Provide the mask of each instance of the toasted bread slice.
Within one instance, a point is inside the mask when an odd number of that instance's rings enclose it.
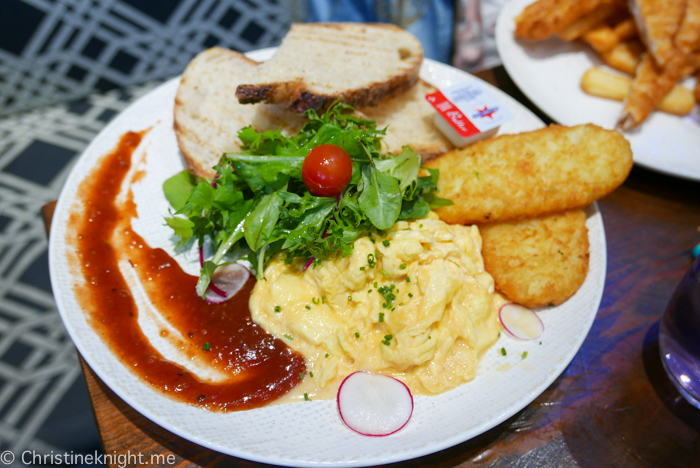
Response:
[[[422,156],[422,163],[441,155],[454,148],[450,142],[438,129],[434,124],[435,111],[424,97],[437,89],[421,79],[417,84],[405,93],[383,102],[379,106],[356,109],[367,118],[373,120],[377,123],[377,128],[386,128],[386,133],[383,139],[383,145],[382,152],[396,154],[401,152],[403,146],[407,145]]]
[[[629,7],[635,20],[638,30],[643,41],[659,66],[664,66],[673,52],[674,39],[685,13],[686,5],[686,0],[629,0]]]
[[[218,47],[214,47],[198,54],[190,63],[184,72],[176,96],[174,110],[174,126],[179,146],[189,170],[197,175],[208,178],[215,177],[215,172],[212,168],[216,165],[224,152],[239,151],[241,143],[238,137],[238,131],[251,124],[257,131],[284,129],[286,134],[295,134],[303,124],[303,119],[279,106],[263,104],[249,105],[240,104],[234,93],[238,84],[245,82],[253,75],[258,67],[258,63],[239,53]]]
[[[197,55],[184,72],[176,97],[174,114],[176,135],[183,156],[189,170],[199,176],[210,178],[215,176],[214,167],[224,152],[239,151],[241,143],[237,136],[240,129],[251,125],[257,130],[282,129],[285,135],[295,134],[306,120],[278,105],[266,104],[243,105],[234,97],[234,91],[240,81],[255,72],[259,64],[238,53],[216,46]],[[364,117],[377,121],[377,128],[387,128],[382,150],[384,154],[400,152],[403,146],[408,145],[421,155],[424,162],[442,154],[454,147],[433,124],[434,111],[425,99],[425,95],[435,90],[431,85],[421,80],[407,92],[385,101],[380,106],[357,109]]]
[[[383,100],[408,90],[417,80],[423,57],[422,45],[414,36],[397,26],[381,24],[341,23],[312,23],[308,24],[294,24],[278,49],[270,60],[266,61],[250,79],[237,87],[236,95],[241,103],[263,102],[284,104],[299,114],[309,109],[319,109],[339,98],[352,106],[376,106]]]

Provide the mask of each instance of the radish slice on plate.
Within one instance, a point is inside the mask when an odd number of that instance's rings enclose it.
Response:
[[[511,303],[507,303],[502,306],[499,313],[500,320],[506,331],[514,337],[524,340],[533,340],[539,337],[544,330],[544,324],[535,312],[521,305]]]
[[[212,275],[210,284],[205,293],[206,300],[211,303],[221,303],[233,297],[243,286],[250,277],[250,271],[244,266],[237,263],[232,263],[218,267]]]
[[[350,429],[363,435],[372,436],[386,436],[398,431],[406,425],[413,412],[413,400],[410,390],[403,382],[386,375],[358,371],[345,378],[338,391],[337,401],[340,415],[343,421]]]

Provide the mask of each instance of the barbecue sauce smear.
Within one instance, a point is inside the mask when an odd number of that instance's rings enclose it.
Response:
[[[233,411],[260,407],[282,396],[299,383],[306,366],[303,357],[266,332],[252,321],[247,303],[255,281],[250,279],[234,298],[220,304],[209,304],[197,296],[195,290],[197,278],[187,274],[161,249],[152,249],[131,228],[131,218],[136,216],[136,207],[129,194],[125,203],[118,203],[117,196],[131,165],[132,155],[146,132],[124,134],[117,147],[101,160],[91,175],[82,182],[79,191],[83,209],[71,215],[68,244],[75,247],[85,284],[75,287],[77,297],[90,322],[120,361],[143,380],[176,400],[217,411]],[[164,358],[150,343],[138,325],[138,310],[128,285],[119,269],[119,258],[127,259],[136,272],[151,302],[184,339],[177,344],[189,356],[231,377],[224,380],[213,382],[204,381],[183,367]],[[164,329],[161,336],[169,335]]]

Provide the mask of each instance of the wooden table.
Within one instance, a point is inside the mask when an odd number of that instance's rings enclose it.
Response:
[[[635,167],[625,184],[609,196],[599,201],[607,236],[608,268],[601,306],[591,330],[582,347],[564,373],[537,399],[510,419],[480,436],[444,451],[399,464],[410,467],[451,467],[455,466],[520,467],[683,467],[700,466],[700,411],[685,402],[665,375],[659,355],[658,336],[659,320],[673,291],[692,261],[690,251],[700,240],[700,183],[675,178]],[[259,464],[213,452],[174,435],[143,417],[118,397],[82,362],[84,373],[106,454],[141,453],[146,461],[154,454],[171,455],[169,466],[255,466]],[[548,121],[517,89],[500,66],[480,75],[536,111],[543,120]],[[46,205],[44,213],[49,227],[54,205]]]

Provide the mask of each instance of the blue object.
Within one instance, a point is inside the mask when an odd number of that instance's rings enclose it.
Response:
[[[674,292],[662,317],[659,336],[659,345],[663,365],[672,382],[687,401],[700,410],[700,258],[697,258],[688,270]]]
[[[691,253],[693,258],[698,258],[700,255],[700,243],[699,243],[692,249]]]
[[[412,33],[422,44],[425,57],[446,63],[450,63],[453,40],[454,9],[452,0],[341,0],[337,1],[329,0],[309,0],[308,4],[307,17],[307,22],[375,22],[396,24]]]

